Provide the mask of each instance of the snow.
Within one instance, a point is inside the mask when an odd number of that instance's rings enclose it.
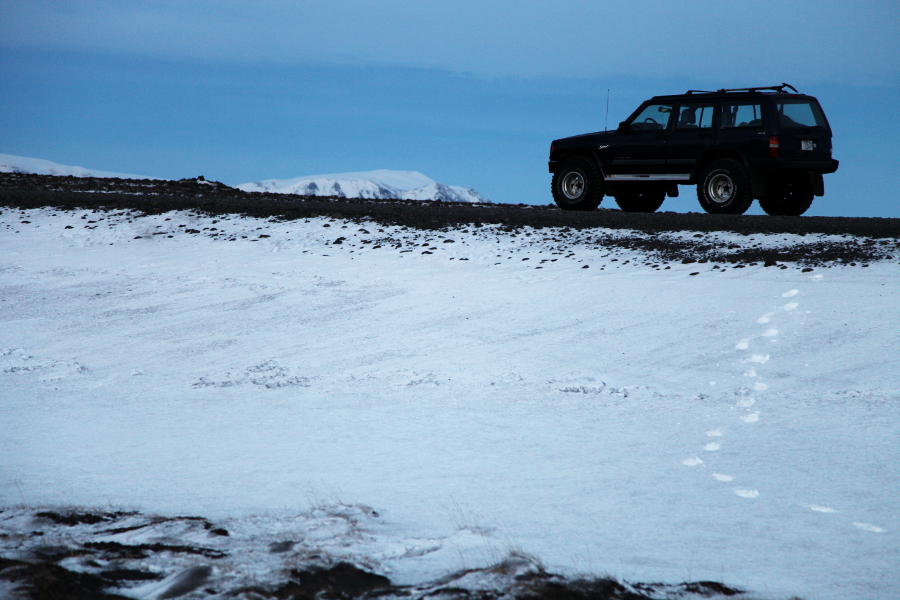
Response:
[[[66,176],[135,179],[156,179],[151,177],[102,171],[75,166],[64,165],[42,159],[17,156],[5,154],[0,154],[0,172],[9,173],[21,173]]]
[[[0,220],[0,506],[74,506],[127,508],[168,515],[197,514],[224,524],[236,539],[299,539],[409,584],[499,561],[514,551],[532,555],[556,573],[606,574],[632,581],[718,580],[763,598],[858,599],[895,597],[900,589],[900,512],[900,354],[896,353],[900,265],[888,263],[814,270],[765,268],[713,269],[712,263],[653,268],[638,254],[595,246],[587,232],[527,229],[514,237],[497,226],[446,231],[419,231],[321,218],[289,222],[177,212],[160,215],[4,209]],[[777,246],[818,236],[754,236],[751,242]],[[0,527],[13,529],[22,512],[0,513]],[[341,510],[358,514],[356,529],[347,529]],[[748,243],[744,237],[719,234],[723,242]],[[246,572],[266,568],[247,559]],[[260,551],[254,560],[276,560]]]
[[[246,183],[235,186],[239,189],[250,192],[254,191],[305,195],[376,199],[436,200],[455,202],[489,202],[474,190],[457,186],[450,186],[439,183],[418,172],[375,170],[367,172],[357,172],[307,176],[284,180],[273,179]]]

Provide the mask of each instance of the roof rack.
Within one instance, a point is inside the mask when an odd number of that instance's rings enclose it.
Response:
[[[786,83],[782,83],[781,85],[777,86],[728,89],[720,89],[715,91],[699,90],[688,90],[685,95],[691,95],[695,93],[715,93],[738,92],[751,92],[751,93],[765,90],[768,91],[775,91],[779,93],[786,93],[784,88],[788,88],[795,93],[800,93],[794,87]]]

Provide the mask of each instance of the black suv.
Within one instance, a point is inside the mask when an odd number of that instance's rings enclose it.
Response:
[[[708,91],[692,90],[680,95],[657,96],[646,101],[614,131],[592,133],[556,140],[551,144],[549,170],[553,174],[552,191],[555,202],[564,210],[594,210],[605,195],[613,195],[622,211],[655,212],[667,196],[678,196],[678,185],[697,185],[697,196],[702,207],[709,213],[744,214],[756,197],[764,211],[771,215],[802,215],[810,206],[814,196],[824,195],[823,174],[836,172],[839,161],[832,159],[832,131],[815,97],[800,94],[789,84],[779,86]]]

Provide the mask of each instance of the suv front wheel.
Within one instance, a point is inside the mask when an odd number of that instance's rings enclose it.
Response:
[[[583,157],[573,157],[564,161],[554,175],[552,181],[552,194],[557,205],[564,210],[573,210],[588,211],[596,209],[599,205],[603,198],[602,185],[602,177],[597,166],[593,161]]]
[[[748,210],[753,200],[749,175],[741,163],[733,159],[720,159],[712,162],[704,168],[699,179],[697,187],[698,200],[705,211],[714,214],[742,214]]]

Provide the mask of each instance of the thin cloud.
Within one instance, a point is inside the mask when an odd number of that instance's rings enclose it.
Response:
[[[469,0],[437,3],[406,0],[332,0],[326,3],[219,1],[178,2],[168,1],[67,1],[28,3],[19,0],[0,2],[5,17],[0,27],[0,36],[7,46],[137,53],[152,56],[228,61],[309,62],[371,64],[431,67],[486,76],[546,77],[590,77],[629,74],[650,77],[702,76],[715,81],[742,83],[770,83],[776,80],[896,83],[900,74],[900,4],[880,2],[839,3],[827,0],[786,2],[767,0],[750,3],[725,3],[712,0],[691,0],[675,3],[659,0],[632,3],[575,1],[561,6],[541,3],[532,5],[506,0],[487,3]]]

